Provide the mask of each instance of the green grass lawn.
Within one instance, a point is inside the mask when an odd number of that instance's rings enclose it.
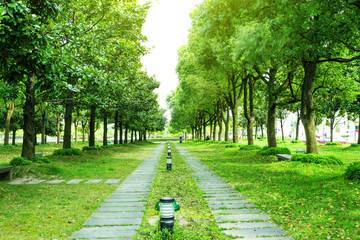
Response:
[[[69,185],[64,183],[52,185],[44,183],[36,185],[10,185],[6,182],[2,181],[0,185],[0,239],[68,239],[72,234],[80,229],[85,221],[114,190],[119,185],[97,184],[83,184]],[[34,164],[15,168],[15,178],[62,179],[68,180],[73,179],[119,179],[123,180],[144,160],[148,158],[150,154],[158,145],[153,143],[140,143],[94,151],[87,151],[81,156],[59,156],[47,155],[62,146],[58,145],[51,145],[37,146],[37,152],[41,151],[51,160],[51,164]],[[0,148],[0,156],[3,165],[7,165],[11,158],[20,155],[21,147],[10,149]],[[74,147],[81,148],[85,144],[74,144]]]
[[[333,146],[319,146],[319,153],[325,155],[333,155],[344,161],[345,166],[328,166],[285,161],[281,162],[274,161],[274,157],[264,157],[256,154],[256,150],[246,151],[235,148],[225,148],[225,144],[195,143],[187,142],[182,145],[206,164],[236,189],[269,214],[276,224],[282,227],[297,239],[360,239],[360,184],[343,179],[343,175],[348,164],[354,161],[360,161],[360,149],[349,148],[349,145]],[[278,146],[285,146],[291,149],[294,154],[296,150],[305,149],[305,145],[301,143],[294,144],[290,143],[283,143]],[[256,140],[257,145],[264,146],[266,142]]]

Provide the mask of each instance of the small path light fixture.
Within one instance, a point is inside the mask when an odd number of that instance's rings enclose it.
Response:
[[[168,149],[168,156],[171,156],[171,149]]]
[[[180,210],[180,206],[174,198],[170,197],[162,197],[156,204],[155,209],[160,212],[160,229],[162,232],[166,229],[169,233],[173,233],[173,229],[175,220],[175,211],[176,211]]]
[[[172,158],[173,157],[169,156],[167,158],[167,163],[166,164],[167,170],[171,170],[172,168]]]

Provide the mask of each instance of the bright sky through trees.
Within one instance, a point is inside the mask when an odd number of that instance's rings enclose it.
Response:
[[[189,28],[191,23],[189,15],[192,8],[197,4],[201,2],[201,0],[157,0],[149,11],[143,29],[143,34],[148,37],[148,41],[146,45],[151,48],[151,53],[143,57],[142,61],[144,65],[144,69],[147,69],[149,75],[156,75],[156,79],[161,83],[160,87],[157,91],[159,94],[159,101],[162,108],[166,108],[166,97],[170,92],[172,90],[176,88],[178,81],[175,69],[176,67],[178,55],[177,50],[179,47],[186,43]]]

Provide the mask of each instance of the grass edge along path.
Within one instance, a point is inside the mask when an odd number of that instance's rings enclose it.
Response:
[[[296,239],[338,239],[355,240],[360,239],[360,186],[358,182],[352,182],[344,179],[342,176],[345,166],[332,166],[283,161],[279,162],[270,157],[258,156],[254,150],[245,151],[234,148],[226,148],[221,144],[197,143],[186,142],[182,145],[196,157],[208,166],[237,190],[247,196],[251,201],[261,208],[275,220],[276,225],[282,227]]]
[[[149,199],[142,223],[135,238],[138,240],[181,239],[189,239],[193,240],[208,239],[232,239],[227,236],[219,229],[215,219],[203,197],[202,191],[197,186],[189,168],[176,149],[171,143],[172,170],[166,170],[167,147],[163,152],[156,177],[153,183],[153,187]],[[164,196],[174,197],[181,206],[181,210],[175,213],[176,218],[173,236],[168,236],[160,232],[159,227],[159,212],[155,210],[155,205],[159,198]]]

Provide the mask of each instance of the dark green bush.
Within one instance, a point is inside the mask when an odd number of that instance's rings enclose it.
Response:
[[[353,162],[348,166],[344,175],[345,178],[351,180],[360,180],[360,162]]]
[[[281,147],[275,148],[266,146],[264,147],[259,151],[257,153],[264,156],[280,154],[291,154],[291,152],[289,148],[285,147]]]
[[[3,145],[0,147],[7,149],[12,149],[16,147],[15,145]]]
[[[300,140],[292,140],[291,143],[302,143],[302,141]]]
[[[350,147],[360,147],[360,144],[354,143],[353,144],[352,143]]]
[[[50,163],[50,160],[49,159],[45,157],[35,156],[33,160],[33,162],[42,163]]]
[[[102,150],[102,148],[93,146],[85,146],[81,149],[84,151],[85,150]]]
[[[82,153],[80,149],[74,148],[69,148],[67,149],[59,149],[54,151],[53,154],[54,155],[81,155]]]
[[[225,148],[235,148],[239,147],[244,146],[244,144],[236,143],[232,143],[225,145]]]
[[[32,163],[32,161],[30,161],[23,157],[17,157],[13,158],[10,162],[10,165],[19,166],[24,165],[28,165]]]
[[[299,161],[305,163],[313,163],[327,165],[343,165],[343,162],[339,159],[333,156],[324,156],[316,154],[295,154],[293,155],[292,156],[291,161]]]
[[[238,148],[241,150],[256,150],[261,149],[261,147],[257,145],[243,145]]]
[[[341,145],[341,143],[337,142],[329,142],[324,145],[332,146],[337,145]]]

